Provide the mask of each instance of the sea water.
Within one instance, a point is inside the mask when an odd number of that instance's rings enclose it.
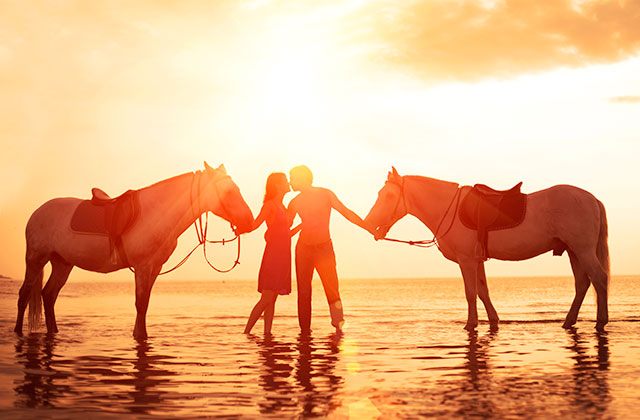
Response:
[[[499,330],[490,330],[483,307],[479,302],[480,325],[473,334],[463,330],[467,312],[462,279],[344,279],[340,285],[346,320],[343,334],[336,334],[331,327],[328,308],[319,280],[314,280],[312,335],[300,337],[297,323],[295,286],[292,294],[277,299],[272,338],[262,336],[262,320],[249,336],[242,333],[248,314],[258,298],[255,280],[168,281],[160,278],[154,287],[147,317],[148,340],[138,341],[131,338],[135,314],[133,281],[70,281],[62,291],[56,305],[59,333],[53,335],[37,332],[18,336],[13,333],[19,281],[0,281],[0,412],[5,417],[83,417],[160,416],[200,417],[204,416],[369,418],[442,417],[637,417],[640,409],[640,276],[613,276],[609,303],[610,321],[604,334],[595,331],[596,300],[589,291],[575,329],[567,330],[560,328],[573,298],[573,279],[563,277],[489,278],[490,293],[501,320]]]

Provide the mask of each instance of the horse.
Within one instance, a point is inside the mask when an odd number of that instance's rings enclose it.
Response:
[[[500,319],[489,296],[484,265],[485,256],[500,260],[517,261],[529,259],[552,250],[556,256],[567,250],[575,282],[575,296],[563,325],[567,329],[575,325],[582,302],[591,283],[595,288],[597,296],[597,314],[596,327],[600,332],[608,322],[608,287],[610,276],[610,268],[608,244],[608,224],[604,205],[592,194],[575,186],[558,185],[526,195],[527,206],[523,221],[514,228],[490,231],[487,253],[484,257],[478,253],[478,236],[476,231],[466,227],[460,220],[458,206],[452,204],[457,200],[463,200],[473,188],[455,183],[422,176],[401,176],[393,166],[374,204],[365,219],[365,225],[377,240],[385,238],[391,227],[407,214],[413,215],[429,228],[435,236],[431,243],[436,244],[445,258],[458,264],[464,280],[465,294],[468,305],[468,317],[464,328],[472,332],[478,326],[477,297],[483,302],[491,326],[497,328]]]
[[[84,200],[77,198],[56,198],[46,202],[32,213],[26,227],[26,270],[24,280],[19,292],[17,317],[14,332],[22,334],[24,313],[28,302],[29,306],[29,325],[30,331],[39,324],[44,303],[45,320],[48,334],[58,332],[54,309],[56,299],[74,266],[93,272],[107,273],[130,267],[135,272],[135,304],[137,312],[133,336],[138,339],[147,339],[146,314],[153,285],[163,266],[176,248],[178,237],[204,213],[211,212],[231,223],[237,235],[249,231],[253,222],[253,215],[237,187],[222,165],[215,169],[204,162],[205,169],[172,177],[136,191],[138,204],[138,218],[122,235],[119,242],[127,258],[113,258],[113,249],[110,238],[106,235],[79,233],[71,229],[71,222],[74,212]],[[43,267],[51,262],[51,274],[43,290]]]

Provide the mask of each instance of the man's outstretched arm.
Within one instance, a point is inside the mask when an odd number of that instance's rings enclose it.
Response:
[[[345,206],[337,197],[334,193],[330,191],[331,201],[331,206],[335,209],[348,220],[356,225],[361,227],[366,230],[363,219],[361,218],[354,212]]]

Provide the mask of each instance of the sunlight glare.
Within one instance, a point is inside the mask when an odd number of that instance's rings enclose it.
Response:
[[[243,66],[244,77],[243,102],[241,110],[242,144],[272,158],[274,165],[291,164],[304,162],[319,170],[315,163],[332,162],[335,158],[336,143],[334,128],[327,125],[344,81],[344,60],[339,59],[343,53],[334,28],[322,25],[308,17],[287,16],[273,23],[269,30],[262,35],[249,62]]]

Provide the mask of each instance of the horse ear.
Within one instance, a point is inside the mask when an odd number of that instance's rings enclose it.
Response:
[[[392,173],[394,177],[398,177],[400,176],[395,167],[393,165],[392,168]]]
[[[226,175],[227,173],[226,169],[224,165],[225,164],[221,164],[217,169],[217,170]]]
[[[213,170],[213,169],[205,160],[204,163],[205,170],[209,171]]]

